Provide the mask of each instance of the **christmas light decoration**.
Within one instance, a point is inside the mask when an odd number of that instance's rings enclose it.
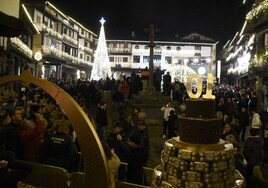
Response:
[[[102,18],[100,21],[102,25],[101,24],[101,28],[98,43],[96,51],[95,56],[94,62],[91,74],[91,80],[95,80],[106,79],[107,77],[111,77],[111,69],[108,54],[106,41],[105,37],[104,26],[105,20]]]

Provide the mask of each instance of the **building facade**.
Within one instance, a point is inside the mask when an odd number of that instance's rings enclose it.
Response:
[[[12,37],[0,36],[1,56],[0,60],[1,64],[1,72],[5,74],[12,74],[19,75],[27,66],[35,76],[45,79],[58,80],[83,79],[89,80],[94,60],[94,54],[97,42],[97,35],[82,25],[77,21],[65,14],[48,1],[34,4],[28,0],[23,0],[22,3],[25,12],[21,19],[27,19],[33,29],[33,32],[19,35]],[[217,41],[211,39],[196,33],[192,33],[182,38],[178,41],[154,41],[153,56],[154,71],[157,67],[163,71],[169,71],[174,79],[180,80],[181,82],[185,82],[188,74],[192,73],[196,73],[202,76],[205,82],[207,73],[211,67],[215,75],[218,74],[216,63],[216,49]],[[149,66],[150,52],[149,41],[131,40],[107,40],[107,45],[110,63],[113,75],[118,75],[122,74],[129,75],[134,71],[138,73],[143,69]]]
[[[182,38],[179,42],[161,41],[154,41],[155,46],[153,52],[153,60],[154,70],[159,69],[164,72],[169,71],[174,79],[180,80],[181,82],[185,82],[188,74],[192,73],[196,73],[202,76],[205,82],[207,73],[211,64],[215,74],[217,72],[216,61],[216,46],[217,42],[211,39],[196,33],[191,34]],[[139,74],[141,70],[149,67],[150,50],[149,43],[151,41],[127,40],[107,40],[107,46],[109,54],[110,62],[112,69],[116,75],[124,74],[128,76],[134,71]]]
[[[27,65],[34,75],[46,79],[66,80],[73,79],[86,79],[93,63],[94,39],[97,35],[92,32],[75,20],[62,12],[47,0],[44,4],[34,4],[29,1],[25,1],[25,4],[22,4],[26,11],[31,23],[33,24],[37,31],[32,34],[23,34],[13,37],[0,37],[0,45],[2,46],[1,67],[1,71],[10,74],[20,75],[21,70]]]
[[[224,74],[224,78],[225,82],[232,85],[235,84],[242,85],[253,88],[256,91],[258,99],[258,106],[264,105],[267,106],[267,100],[268,72],[268,0],[256,0],[247,14],[245,20],[245,22],[240,32],[237,32],[232,41],[227,43],[224,47],[223,66]]]

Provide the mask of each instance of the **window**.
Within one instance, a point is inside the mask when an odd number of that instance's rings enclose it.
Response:
[[[124,43],[124,48],[128,48],[128,43]]]
[[[143,56],[143,63],[149,63],[149,56]]]
[[[117,47],[117,43],[113,43],[113,48],[116,48]]]
[[[126,63],[128,62],[128,57],[123,57],[123,62]]]
[[[201,46],[195,46],[195,50],[197,50],[201,51]]]
[[[114,62],[114,57],[109,57],[109,61],[112,62]]]
[[[66,34],[67,34],[67,27],[65,26],[63,26],[63,33]]]
[[[167,50],[171,50],[171,47],[169,46],[168,45]]]
[[[167,64],[171,64],[172,60],[172,57],[167,56],[166,58],[165,56],[165,63]]]
[[[140,63],[140,56],[134,56],[133,59],[133,63]]]
[[[44,25],[48,26],[48,18],[46,17],[44,17]]]
[[[80,54],[80,59],[83,59],[83,54]]]
[[[41,23],[41,16],[39,15],[37,15],[36,20],[37,23]]]

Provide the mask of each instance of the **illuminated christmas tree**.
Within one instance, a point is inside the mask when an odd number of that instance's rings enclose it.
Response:
[[[107,75],[109,77],[111,77],[111,69],[108,54],[105,36],[104,27],[105,20],[102,18],[100,21],[102,25],[101,24],[101,28],[98,42],[97,49],[96,49],[94,62],[91,74],[91,79],[89,80],[95,80],[106,79]]]

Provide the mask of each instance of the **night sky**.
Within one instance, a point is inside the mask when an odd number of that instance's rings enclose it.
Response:
[[[106,39],[131,39],[131,34],[134,30],[137,40],[149,40],[148,34],[143,30],[153,23],[158,30],[155,35],[155,40],[176,41],[177,37],[182,37],[193,32],[201,34],[220,42],[219,45],[223,46],[228,40],[233,38],[236,32],[241,30],[248,10],[247,6],[242,4],[242,0],[116,0],[112,1],[106,0],[51,0],[50,2],[66,14],[70,16],[98,35],[100,30],[100,20],[102,16],[106,20],[105,27]]]

